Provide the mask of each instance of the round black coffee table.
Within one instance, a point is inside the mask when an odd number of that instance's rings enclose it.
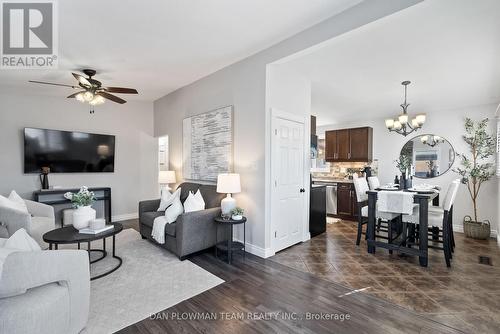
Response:
[[[49,250],[58,249],[58,245],[63,244],[78,244],[78,250],[80,247],[81,243],[87,243],[87,250],[89,254],[89,260],[90,264],[100,261],[107,256],[106,245],[106,237],[112,237],[112,257],[119,261],[117,265],[111,269],[90,279],[93,280],[106,276],[117,270],[122,265],[122,259],[115,254],[115,235],[119,233],[124,229],[121,223],[114,223],[114,228],[98,234],[85,234],[81,233],[72,226],[68,226],[56,229],[48,232],[43,235],[43,240],[49,244]],[[102,239],[103,243],[103,249],[91,249],[91,242]],[[94,260],[90,260],[90,252],[99,252],[103,255]]]

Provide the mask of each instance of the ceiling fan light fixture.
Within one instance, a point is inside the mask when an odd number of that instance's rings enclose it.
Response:
[[[104,104],[105,100],[102,96],[98,95],[97,95],[88,103],[91,105],[96,106],[94,105],[99,105]]]
[[[83,103],[84,102],[85,102],[84,96],[83,96],[84,94],[82,93],[80,93],[75,96],[76,100]]]
[[[87,92],[83,93],[83,97],[86,102],[89,102],[93,100],[94,96],[95,95],[91,92],[89,91],[85,91]]]

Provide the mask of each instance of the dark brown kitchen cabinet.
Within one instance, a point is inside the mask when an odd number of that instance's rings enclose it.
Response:
[[[335,161],[336,159],[337,145],[337,132],[335,131],[327,131],[325,134],[325,160],[328,161]]]
[[[362,128],[357,128],[349,129],[350,139],[350,154],[349,159],[355,161],[372,161],[372,144],[373,132],[372,128],[368,127],[364,127]]]
[[[352,183],[337,183],[337,212],[336,217],[348,220],[356,221],[358,213],[357,210],[357,201],[354,186]]]
[[[351,189],[350,184],[346,183],[339,183],[337,186],[337,215],[342,216],[352,216],[352,202]]]
[[[368,162],[372,160],[373,131],[371,127],[363,127],[361,128],[356,128],[336,130],[327,131],[325,135],[325,160],[331,162]]]

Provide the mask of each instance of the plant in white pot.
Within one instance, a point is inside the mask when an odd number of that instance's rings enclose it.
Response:
[[[242,220],[243,218],[244,210],[238,206],[231,211],[231,218],[234,220]]]
[[[487,239],[490,235],[490,223],[487,219],[483,222],[478,222],[478,196],[484,182],[488,181],[494,174],[494,166],[491,158],[495,152],[496,141],[492,134],[487,133],[488,119],[484,119],[476,123],[468,117],[465,121],[465,133],[462,137],[469,147],[470,155],[464,154],[457,154],[460,158],[462,166],[453,170],[460,175],[462,179],[462,183],[466,185],[473,205],[473,219],[469,216],[464,216],[464,232],[466,236],[478,239]]]
[[[64,194],[64,197],[72,202],[73,206],[75,209],[73,213],[73,227],[80,230],[89,226],[89,222],[96,219],[96,212],[91,206],[96,199],[93,192],[89,191],[87,187],[84,186],[80,188],[79,193],[74,193],[68,192]]]

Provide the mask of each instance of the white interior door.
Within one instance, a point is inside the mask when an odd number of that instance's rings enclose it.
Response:
[[[305,125],[304,121],[288,115],[288,117],[281,113],[273,113],[272,122],[272,146],[271,159],[272,181],[271,217],[272,221],[272,243],[274,251],[276,252],[302,241],[303,233],[305,200],[306,193],[304,187],[304,160],[305,148],[304,135]]]

